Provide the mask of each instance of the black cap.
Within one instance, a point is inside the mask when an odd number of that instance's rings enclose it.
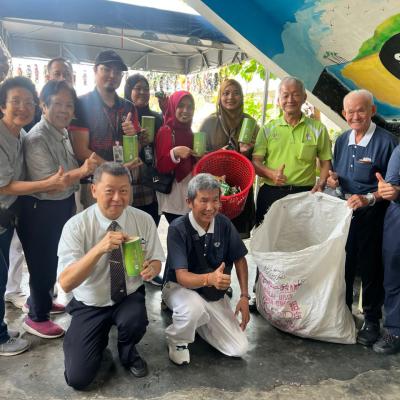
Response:
[[[107,50],[99,53],[96,57],[95,62],[95,66],[102,64],[106,65],[111,64],[118,65],[118,66],[121,70],[122,71],[127,71],[128,69],[126,65],[123,61],[122,59],[115,51],[111,50]]]

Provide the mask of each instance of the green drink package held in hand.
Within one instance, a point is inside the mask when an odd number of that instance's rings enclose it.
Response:
[[[206,136],[204,132],[198,132],[194,133],[193,145],[193,149],[194,153],[198,156],[203,156],[206,150]]]
[[[134,160],[138,158],[138,139],[137,135],[127,136],[129,135],[123,135],[123,161],[125,162],[129,162]]]
[[[141,239],[138,237],[130,237],[128,241],[122,243],[123,256],[124,264],[128,277],[134,277],[139,276],[141,271],[142,271],[144,259],[144,255],[141,243]]]
[[[254,119],[248,118],[244,118],[242,124],[239,136],[239,140],[238,141],[246,144],[250,144],[252,141],[254,130],[256,125],[256,121]]]
[[[153,142],[154,141],[155,127],[155,117],[151,116],[142,116],[141,127],[144,129],[146,129],[147,138],[149,143]]]

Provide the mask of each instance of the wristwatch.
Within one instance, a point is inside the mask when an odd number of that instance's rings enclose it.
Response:
[[[242,294],[241,293],[240,298],[247,298],[249,300],[252,298],[248,295],[250,294]]]
[[[373,193],[368,193],[364,196],[368,201],[368,205],[370,206],[374,206],[376,202],[376,198]]]

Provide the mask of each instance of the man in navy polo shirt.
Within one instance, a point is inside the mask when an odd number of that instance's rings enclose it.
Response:
[[[386,174],[387,166],[392,152],[399,141],[389,132],[375,125],[371,120],[376,110],[371,93],[366,90],[356,90],[347,94],[343,101],[343,114],[351,129],[343,133],[337,140],[335,144],[333,163],[335,172],[329,171],[328,185],[332,188],[340,187],[347,201],[348,206],[354,210],[346,247],[345,277],[346,281],[346,302],[351,311],[353,300],[353,284],[357,269],[361,275],[362,287],[362,305],[364,313],[364,323],[357,337],[357,342],[366,346],[372,346],[378,338],[380,333],[380,326],[379,322],[382,316],[381,310],[384,295],[383,284],[382,243],[383,221],[388,202],[383,200],[377,191],[378,183],[375,173]]]
[[[245,257],[247,250],[238,233],[228,218],[218,213],[220,202],[220,187],[218,182],[211,174],[199,174],[189,182],[187,202],[191,210],[189,214],[182,216],[171,223],[168,230],[167,243],[168,253],[165,277],[166,281],[162,294],[163,300],[173,312],[173,322],[166,330],[170,360],[178,365],[187,364],[191,361],[187,344],[194,342],[196,332],[206,341],[225,355],[237,357],[244,355],[248,347],[248,342],[244,331],[249,321],[248,294],[248,271]],[[234,313],[229,303],[229,299],[225,293],[231,282],[231,270],[234,263],[239,282],[241,294]],[[241,312],[241,323],[235,316]]]
[[[94,69],[96,86],[93,91],[79,97],[76,114],[77,118],[71,123],[69,129],[75,154],[79,161],[83,161],[94,152],[99,165],[106,161],[114,161],[113,146],[122,145],[122,135],[135,135],[140,129],[136,109],[132,103],[118,96],[116,92],[122,80],[123,71],[127,71],[127,67],[120,56],[114,50],[105,50],[96,56]],[[82,185],[81,199],[82,205],[86,208],[95,202],[91,195],[89,183],[85,181],[86,185]],[[125,164],[130,170],[139,165],[137,160]]]

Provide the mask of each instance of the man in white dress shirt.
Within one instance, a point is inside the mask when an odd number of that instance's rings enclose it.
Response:
[[[71,324],[66,334],[64,342],[65,368],[65,377],[67,384],[79,390],[89,385],[94,378],[99,367],[103,352],[108,343],[108,336],[112,325],[116,325],[118,332],[118,350],[121,363],[136,377],[146,376],[148,372],[146,361],[138,353],[136,345],[144,336],[148,322],[145,304],[145,289],[142,280],[149,280],[159,274],[164,256],[153,219],[149,214],[129,206],[131,187],[129,171],[121,165],[113,162],[106,162],[96,169],[91,192],[97,203],[71,218],[64,227],[58,250],[59,261],[58,272],[58,280],[61,286],[67,293],[71,291],[74,297],[68,305],[67,310],[72,316]],[[122,288],[115,297],[115,271],[122,263],[115,261],[115,255],[130,236],[139,236],[144,244],[145,261],[140,276],[130,277],[122,270]]]

